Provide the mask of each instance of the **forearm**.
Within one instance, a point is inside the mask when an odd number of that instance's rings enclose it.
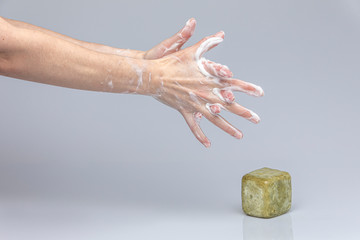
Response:
[[[78,89],[97,91],[122,92],[126,92],[142,94],[148,94],[149,85],[149,81],[141,81],[149,78],[149,70],[152,64],[151,61],[140,59],[132,59],[111,54],[106,54],[93,51],[57,37],[52,36],[41,31],[12,27],[3,37],[2,46],[7,46],[1,55],[1,65],[2,74],[11,77],[37,82],[59,86]]]
[[[100,44],[83,41],[75,39],[70,37],[50,30],[34,25],[24,22],[21,21],[4,18],[7,22],[16,27],[32,30],[40,31],[51,36],[59,38],[78,45],[89,49],[95,51],[109,54],[113,54],[127,57],[136,58],[143,58],[145,52],[137,50],[123,49],[115,48],[113,47]]]

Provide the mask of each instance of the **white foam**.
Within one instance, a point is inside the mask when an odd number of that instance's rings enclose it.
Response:
[[[211,75],[206,71],[202,62],[207,60],[204,58],[202,58],[202,55],[212,47],[222,42],[223,40],[223,38],[219,37],[211,37],[203,42],[198,48],[195,54],[195,59],[197,63],[198,67],[202,74],[208,77],[214,77]]]

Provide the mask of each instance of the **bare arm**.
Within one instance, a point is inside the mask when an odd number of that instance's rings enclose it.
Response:
[[[89,49],[92,50],[104,53],[113,54],[129,57],[136,58],[143,58],[145,52],[137,50],[121,49],[116,48],[100,44],[83,41],[75,39],[70,37],[50,30],[28,23],[16,20],[5,18],[3,19],[5,20],[14,26],[21,28],[40,31],[47,34],[67,41],[81,46]]]
[[[83,41],[76,39],[70,37],[32,24],[20,21],[6,18],[2,18],[7,22],[16,27],[32,30],[40,31],[44,33],[67,41],[89,49],[95,51],[104,53],[117,55],[134,58],[155,59],[160,58],[167,55],[175,52],[179,50],[192,35],[195,28],[195,21],[191,18],[186,24],[180,31],[170,38],[163,41],[151,49],[147,51],[134,50],[130,49],[122,49],[104,45],[100,44]]]
[[[141,73],[145,75],[149,60],[137,59],[129,59],[125,57],[97,52],[65,40],[34,29],[19,28],[0,20],[0,35],[1,39],[0,48],[0,73],[7,76],[36,82],[72,88],[97,91],[126,92],[136,92],[140,94],[146,94],[145,90],[145,86],[137,86],[138,73],[135,69],[140,68],[144,71]]]

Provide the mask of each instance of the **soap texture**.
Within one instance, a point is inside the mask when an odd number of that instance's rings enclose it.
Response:
[[[243,210],[247,215],[264,218],[276,217],[285,213],[291,208],[291,177],[289,173],[275,169],[265,168],[261,168],[244,175],[242,179],[242,206]]]

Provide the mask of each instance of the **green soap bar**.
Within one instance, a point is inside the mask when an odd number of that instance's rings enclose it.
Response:
[[[261,168],[244,175],[242,179],[242,206],[243,210],[247,215],[264,218],[276,217],[285,213],[291,208],[291,177],[289,173],[275,169],[265,168]]]

